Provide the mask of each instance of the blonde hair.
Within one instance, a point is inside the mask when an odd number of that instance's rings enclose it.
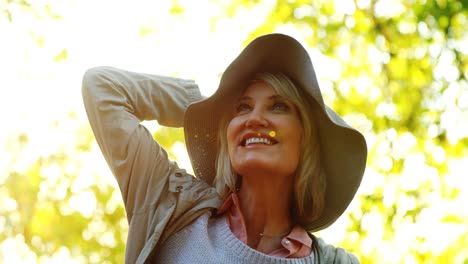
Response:
[[[325,173],[320,162],[320,146],[316,121],[313,113],[315,107],[306,101],[307,96],[302,90],[298,89],[290,79],[284,73],[258,73],[252,81],[261,81],[267,84],[279,95],[293,102],[298,111],[303,128],[303,133],[300,159],[294,181],[294,198],[292,208],[292,215],[299,224],[305,224],[318,218],[322,213],[324,206],[326,182]],[[232,167],[228,151],[227,136],[227,127],[231,119],[230,115],[227,114],[221,119],[218,136],[218,154],[216,164],[216,176],[214,182],[217,190],[224,199],[237,188],[238,180],[238,175]]]

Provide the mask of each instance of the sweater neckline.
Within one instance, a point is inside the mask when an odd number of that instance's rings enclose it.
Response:
[[[312,251],[312,241],[307,232],[300,225],[295,225],[290,231],[279,237],[280,241],[280,247],[266,254],[270,256],[275,256],[283,258],[301,258],[310,255]],[[248,239],[244,217],[240,207],[238,192],[232,192],[218,211],[217,213],[226,215],[228,226],[232,233],[241,241],[246,245]]]
[[[230,230],[227,217],[224,215],[222,216],[214,217],[214,221],[212,224],[215,232],[213,233],[217,234],[221,242],[219,246],[223,248],[220,251],[226,254],[231,255],[235,255],[236,258],[240,258],[247,263],[251,263],[253,260],[257,263],[269,263],[300,264],[298,263],[305,264],[303,263],[311,264],[315,263],[315,259],[313,251],[310,255],[302,258],[282,258],[268,255],[258,251],[250,247],[237,238]]]

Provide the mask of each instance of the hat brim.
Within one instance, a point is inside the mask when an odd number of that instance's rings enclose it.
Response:
[[[216,174],[217,143],[219,124],[221,119],[234,99],[245,89],[245,83],[253,78],[256,73],[263,72],[281,72],[285,74],[299,87],[310,95],[311,104],[319,105],[318,125],[322,164],[326,174],[326,186],[324,211],[315,221],[305,224],[304,228],[309,231],[317,231],[325,228],[332,224],[347,208],[354,196],[361,182],[365,170],[367,155],[367,147],[363,135],[343,121],[335,112],[325,105],[320,90],[311,60],[306,50],[298,41],[286,35],[280,34],[270,34],[258,38],[251,42],[229,66],[223,74],[217,91],[210,97],[199,102],[191,104],[186,111],[184,125],[186,145],[195,175],[211,184]]]

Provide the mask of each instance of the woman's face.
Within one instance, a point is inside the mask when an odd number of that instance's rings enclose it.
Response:
[[[270,87],[265,82],[257,81],[249,85],[235,105],[233,116],[227,128],[227,132],[228,150],[232,165],[235,171],[241,175],[256,174],[260,172],[267,173],[273,176],[274,174],[291,176],[295,171],[299,162],[302,134],[303,128],[296,108],[292,102],[287,99],[280,96]]]

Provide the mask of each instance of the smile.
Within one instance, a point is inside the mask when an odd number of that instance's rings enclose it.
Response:
[[[241,139],[240,145],[245,147],[251,145],[255,144],[272,145],[273,145],[279,142],[274,138],[264,133],[249,133],[245,135],[244,136],[242,140]]]
[[[253,138],[249,138],[246,140],[244,145],[247,146],[251,144],[260,144],[273,145],[273,142],[266,138],[252,137]]]

